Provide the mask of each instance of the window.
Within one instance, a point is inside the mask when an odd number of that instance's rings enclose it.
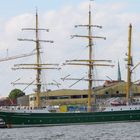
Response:
[[[30,97],[30,101],[35,101],[36,99],[36,97]]]
[[[109,94],[107,91],[105,93],[106,95]]]
[[[69,96],[60,96],[59,99],[69,99]]]
[[[83,98],[87,98],[89,96],[87,95],[83,95]]]
[[[81,95],[72,95],[71,98],[81,98]]]
[[[50,96],[48,99],[54,100],[57,99],[69,99],[69,96]]]
[[[46,96],[42,96],[41,98],[40,96],[40,100],[46,100]]]
[[[56,96],[50,96],[49,99],[55,100],[53,99],[58,99],[58,97]]]

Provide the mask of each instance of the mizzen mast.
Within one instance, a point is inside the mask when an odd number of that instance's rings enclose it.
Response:
[[[126,58],[127,62],[127,76],[126,91],[126,101],[127,105],[132,104],[133,94],[131,88],[132,84],[132,74],[135,69],[140,65],[140,62],[138,62],[134,67],[133,62],[131,51],[132,47],[132,26],[130,23],[129,27],[128,36],[128,49],[127,60]],[[140,81],[140,80],[138,80],[134,82],[133,83],[136,83]]]

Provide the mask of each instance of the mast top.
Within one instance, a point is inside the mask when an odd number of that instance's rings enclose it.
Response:
[[[91,2],[89,5],[89,13],[91,13]]]
[[[38,15],[38,8],[36,6],[36,15]]]
[[[95,0],[89,0],[89,11],[91,14],[91,2]]]

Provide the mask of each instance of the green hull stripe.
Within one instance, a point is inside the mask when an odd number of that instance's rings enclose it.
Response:
[[[27,114],[21,113],[4,112],[0,112],[0,118],[2,118],[8,127],[18,127],[41,126],[60,125],[80,124],[98,123],[111,122],[115,122],[134,121],[140,121],[140,110],[131,110],[129,111],[120,111],[100,112],[82,113],[46,113],[42,114],[36,113],[25,113]]]

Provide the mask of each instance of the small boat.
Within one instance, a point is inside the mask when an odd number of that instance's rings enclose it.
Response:
[[[0,128],[6,128],[6,126],[4,120],[0,118]]]

